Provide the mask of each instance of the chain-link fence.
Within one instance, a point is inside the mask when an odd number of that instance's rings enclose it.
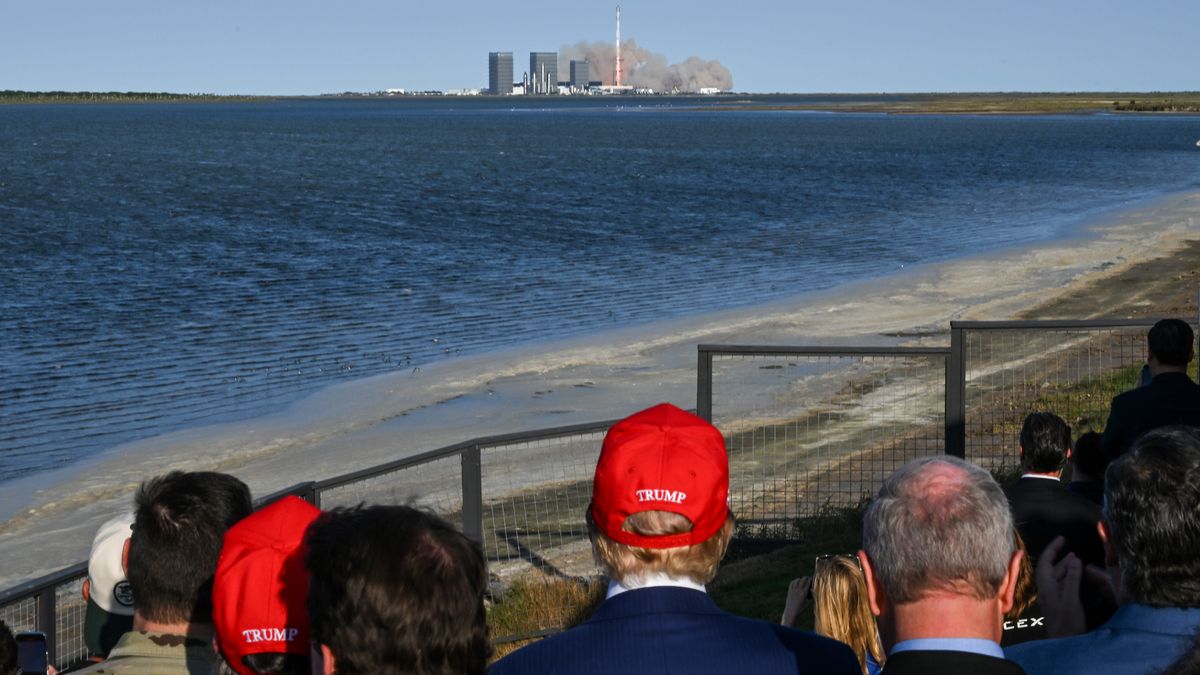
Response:
[[[965,457],[988,468],[1014,471],[1019,463],[1018,437],[1025,416],[1033,412],[1053,412],[1070,424],[1074,438],[1087,431],[1103,431],[1113,395],[1138,386],[1146,356],[1146,333],[1155,320],[1108,321],[953,322],[951,343],[961,352]]]
[[[738,536],[785,540],[798,538],[801,519],[824,513],[830,508],[854,506],[875,492],[886,475],[911,458],[945,453],[945,384],[948,349],[906,348],[881,349],[806,347],[762,347],[701,345],[698,409],[725,433],[730,456],[731,504],[739,522]]]
[[[963,455],[986,466],[1000,469],[1016,465],[1016,437],[1025,414],[1044,409],[1063,416],[1078,432],[1103,428],[1112,395],[1136,385],[1145,356],[1145,332],[1152,321],[953,322],[950,348],[756,347],[700,345],[697,411],[724,431],[730,456],[731,503],[739,522],[738,538],[794,539],[800,520],[838,507],[854,506],[875,492],[884,477],[909,459],[944,453]],[[316,483],[302,484],[263,499],[264,504],[284,494],[297,494],[324,508],[360,504],[411,504],[431,509],[483,545],[492,578],[490,618],[494,640],[504,642],[550,633],[576,622],[601,593],[583,519],[603,435],[612,422],[598,423],[473,440]],[[14,630],[46,631],[52,657],[61,670],[87,659],[82,637],[84,604],[78,590],[87,568],[82,564],[0,594],[0,617]]]

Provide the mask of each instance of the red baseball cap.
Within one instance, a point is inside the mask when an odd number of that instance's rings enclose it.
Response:
[[[643,548],[669,548],[699,544],[718,532],[728,517],[728,458],[723,436],[712,424],[669,403],[662,403],[628,417],[614,425],[606,434],[595,472],[591,510],[593,521],[601,532],[614,541]],[[622,525],[629,516],[642,511],[666,511],[686,516],[694,525],[690,532],[675,535],[647,536],[623,530]]]
[[[219,648],[227,663],[240,675],[253,675],[241,659],[246,655],[260,653],[286,653],[306,656],[310,655],[310,629],[306,605],[309,576],[303,560],[306,553],[305,536],[308,526],[321,514],[320,510],[298,497],[287,496],[259,510],[235,524],[225,534],[213,584],[213,615]]]

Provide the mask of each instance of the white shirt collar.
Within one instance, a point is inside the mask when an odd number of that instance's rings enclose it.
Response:
[[[672,587],[683,588],[705,592],[706,590],[703,584],[699,584],[690,579],[682,579],[674,578],[662,573],[647,573],[626,579],[626,585],[614,580],[610,580],[606,596],[608,599],[627,591],[643,588],[658,587]]]
[[[1044,474],[1032,473],[1023,473],[1021,476],[1022,479],[1029,478],[1037,478],[1047,480],[1052,480],[1056,482],[1061,482],[1061,478],[1057,476],[1048,475]]]

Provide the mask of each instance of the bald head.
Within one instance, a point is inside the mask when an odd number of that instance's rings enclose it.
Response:
[[[957,458],[939,456],[908,462],[887,479],[864,517],[864,549],[888,595],[894,603],[916,602],[934,592],[950,592],[982,600],[996,596],[1014,553],[1013,522],[1003,491],[987,471]]]

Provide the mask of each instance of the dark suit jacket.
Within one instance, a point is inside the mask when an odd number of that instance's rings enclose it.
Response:
[[[1104,561],[1102,543],[1097,532],[1097,523],[1101,518],[1101,507],[1082,496],[1072,492],[1061,481],[1038,478],[1023,478],[1006,490],[1016,526],[1024,540],[1031,559],[1036,560],[1048,544],[1059,534],[1067,539],[1067,549],[1085,562],[1103,566]]]
[[[572,629],[517,650],[494,664],[489,675],[563,674],[614,675],[690,675],[743,673],[756,675],[805,673],[839,675],[861,675],[853,650],[842,643],[786,627],[731,615],[718,608],[705,592],[681,588],[657,587],[626,591],[605,601],[588,621]]]
[[[958,651],[903,651],[889,657],[886,661],[881,675],[1025,675],[1025,671],[1013,662],[985,655]]]
[[[1135,439],[1146,431],[1173,424],[1188,424],[1200,427],[1200,385],[1195,384],[1185,373],[1161,373],[1152,379],[1149,385],[1122,393],[1113,399],[1109,416],[1101,441],[1102,450],[1110,460],[1118,457],[1129,449]]]

